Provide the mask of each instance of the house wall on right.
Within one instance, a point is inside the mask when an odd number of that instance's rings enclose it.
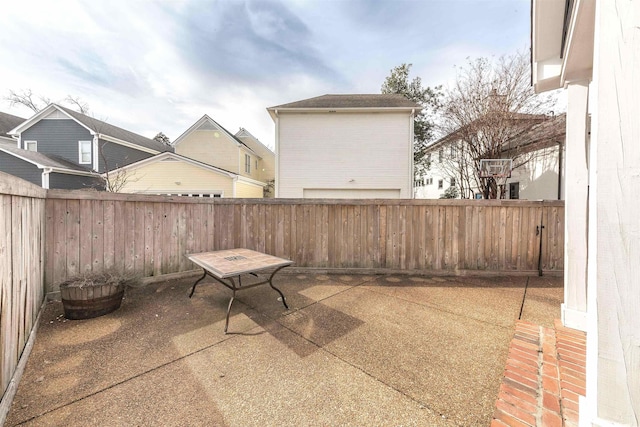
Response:
[[[532,0],[532,67],[534,88],[539,92],[565,87],[568,96],[566,137],[566,203],[565,254],[565,300],[562,311],[564,325],[587,331],[586,397],[580,401],[580,426],[640,426],[640,314],[640,227],[637,191],[640,186],[640,65],[640,1],[618,0]]]

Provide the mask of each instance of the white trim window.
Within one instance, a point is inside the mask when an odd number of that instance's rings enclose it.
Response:
[[[251,157],[249,154],[245,154],[245,173],[250,174],[251,172]]]
[[[79,164],[92,164],[92,141],[78,141],[79,151]]]
[[[37,152],[37,141],[33,140],[25,140],[24,143],[24,148],[25,150]]]

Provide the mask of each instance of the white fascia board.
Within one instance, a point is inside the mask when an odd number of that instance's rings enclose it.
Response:
[[[576,0],[573,8],[568,30],[561,70],[561,82],[563,86],[572,81],[590,80],[593,66],[593,36],[595,29],[595,0]]]
[[[101,139],[124,146],[141,151],[152,154],[157,154],[161,152],[156,150],[155,150],[135,144],[106,135],[107,134],[98,133],[97,135],[99,139]]]
[[[533,86],[537,93],[561,87],[559,79],[561,72],[562,59],[560,58],[562,46],[562,35],[564,23],[564,14],[566,5],[565,0],[533,0],[531,10],[532,14],[531,25],[532,63],[531,69]]]
[[[110,171],[108,173],[120,172],[128,170],[134,170],[149,164],[161,161],[167,158],[172,158],[178,161],[185,162],[206,170],[211,171],[230,178],[234,178],[236,174],[194,160],[187,157],[181,156],[171,152],[165,152],[130,164]],[[107,175],[104,172],[102,176]]]
[[[22,132],[30,127],[34,124],[38,122],[42,117],[47,115],[54,110],[58,110],[70,119],[74,121],[87,130],[93,134],[95,132],[88,127],[71,116],[55,104],[49,104],[49,105],[21,124],[15,128],[11,130],[8,134],[18,136]]]
[[[101,175],[93,172],[76,171],[74,170],[61,168],[51,167],[47,167],[46,169],[50,172],[67,174],[70,175],[86,176],[97,177],[101,177]]]
[[[266,187],[267,183],[256,180],[242,176],[243,175],[237,175],[237,180],[242,182],[245,183],[254,185],[262,187]]]
[[[178,144],[192,132],[198,127],[206,121],[211,120],[213,120],[206,114],[205,114],[186,130],[177,138],[173,141],[171,145],[175,147]]]
[[[242,145],[236,140],[235,136],[226,131],[223,126],[222,126],[206,114],[198,120],[177,138],[171,145],[175,147],[177,145],[190,134],[194,131],[204,123],[208,121],[220,129],[220,131],[230,137],[230,139],[238,146]]]
[[[415,107],[364,107],[342,108],[335,107],[337,108],[289,108],[267,109],[271,113],[273,111],[276,115],[284,113],[324,113],[328,114],[347,113],[380,113],[403,112],[409,114],[416,110]]]

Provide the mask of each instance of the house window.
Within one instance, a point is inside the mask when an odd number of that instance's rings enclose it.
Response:
[[[426,169],[429,170],[430,170],[431,165],[432,157],[431,153],[428,153],[426,159]]]
[[[255,170],[258,170],[258,161],[256,158],[255,163]]]
[[[92,162],[91,148],[92,142],[90,141],[79,141],[79,163],[82,164],[91,164]]]
[[[24,144],[24,148],[29,151],[37,151],[37,141],[25,141]]]
[[[509,186],[509,198],[512,199],[519,199],[519,182],[514,182],[516,183],[510,183]]]
[[[438,153],[438,159],[439,163],[442,163],[443,159],[443,149],[441,148]]]
[[[450,155],[452,158],[456,156],[456,148],[453,144],[450,148]]]
[[[443,180],[441,179],[439,180],[438,181],[438,189],[442,189],[443,187]]]
[[[450,186],[454,186],[456,185],[456,181],[455,178],[451,178],[450,181]]]
[[[251,159],[250,155],[246,154],[245,155],[245,173],[250,174],[251,172]]]

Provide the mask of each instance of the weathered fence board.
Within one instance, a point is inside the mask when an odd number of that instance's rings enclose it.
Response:
[[[47,193],[47,251],[54,260],[47,258],[46,282],[50,285],[79,270],[87,270],[86,252],[92,254],[90,269],[98,270],[112,265],[147,276],[190,270],[194,267],[184,257],[185,253],[234,248],[241,246],[293,259],[298,267],[338,269],[357,268],[424,271],[433,270],[456,272],[472,270],[519,271],[536,271],[540,255],[543,270],[561,271],[563,267],[564,203],[556,201],[534,202],[527,201],[361,200],[211,199],[124,195],[54,190]],[[535,230],[542,223],[545,227],[542,234],[542,253],[539,254],[540,237]]]
[[[43,281],[45,265],[44,259],[45,221],[54,221],[55,215],[45,218],[45,191],[31,184],[6,174],[0,173],[0,384],[3,394],[7,390],[36,321],[45,294]],[[58,264],[62,272],[75,271],[78,267],[78,247],[71,250],[67,261],[66,252]],[[68,238],[77,246],[79,238],[77,229],[70,227]],[[62,236],[66,236],[67,227],[59,227]],[[53,259],[51,264],[45,266],[53,272],[55,265]],[[78,210],[74,208],[79,202],[75,201],[72,215],[76,214]],[[64,215],[59,215],[62,221],[66,221],[66,209]],[[53,237],[54,227],[52,229],[49,236]]]

